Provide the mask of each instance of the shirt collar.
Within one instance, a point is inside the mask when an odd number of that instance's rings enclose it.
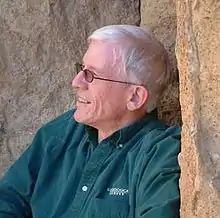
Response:
[[[157,119],[157,111],[155,108],[155,110],[149,113],[146,113],[144,117],[141,119],[133,123],[118,130],[111,135],[104,139],[103,142],[106,141],[110,141],[117,146],[119,146],[119,147],[124,144],[128,141],[141,129],[147,125],[151,125],[152,121],[158,120]],[[98,130],[90,126],[86,126],[86,133],[87,131],[89,141],[92,142],[93,145],[96,146],[98,145]]]

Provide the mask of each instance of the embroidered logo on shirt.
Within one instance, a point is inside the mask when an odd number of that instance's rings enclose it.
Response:
[[[128,194],[128,189],[118,188],[108,188],[107,190],[109,193],[109,195],[123,196]]]

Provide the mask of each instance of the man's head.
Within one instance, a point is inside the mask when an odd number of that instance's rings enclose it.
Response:
[[[77,89],[77,109],[74,116],[76,120],[98,128],[103,125],[110,124],[113,120],[115,125],[119,128],[126,124],[126,119],[133,121],[140,118],[144,113],[149,112],[156,108],[158,99],[170,79],[170,73],[168,69],[169,65],[166,51],[161,43],[154,38],[149,31],[136,26],[126,25],[115,25],[104,27],[95,31],[89,38],[89,47],[83,59],[84,70],[79,72],[77,76],[73,79],[72,86]],[[95,78],[92,82],[88,82],[87,73]],[[105,81],[105,79],[114,80],[116,81]],[[101,77],[103,79],[97,79]],[[128,83],[134,84],[125,84]]]

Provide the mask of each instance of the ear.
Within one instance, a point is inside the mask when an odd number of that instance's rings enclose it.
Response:
[[[130,111],[134,111],[139,109],[147,102],[149,94],[148,93],[147,89],[142,86],[134,86],[136,87],[132,87],[130,94],[128,98],[127,105],[127,109]]]

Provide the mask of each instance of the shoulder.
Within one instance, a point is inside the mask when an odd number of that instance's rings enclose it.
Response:
[[[160,170],[168,168],[171,169],[175,168],[179,170],[178,158],[181,148],[181,142],[180,144],[181,136],[181,128],[178,126],[172,126],[170,127],[160,123],[157,125],[143,136],[139,150],[138,154],[136,157],[136,165],[139,169],[139,171],[143,173],[147,171],[150,175],[150,172],[155,173]]]
[[[167,126],[162,124],[155,126],[151,131],[144,135],[139,152],[137,159],[137,166],[139,170],[140,179],[144,179],[145,183],[152,182],[157,176],[164,175],[165,172],[169,174],[175,175],[179,175],[180,170],[178,160],[178,156],[180,152],[181,148],[181,128],[178,126]]]
[[[149,149],[158,150],[168,150],[176,149],[177,152],[180,152],[181,129],[181,127],[179,126],[168,126],[157,120],[155,123],[154,128],[153,128],[148,132],[144,135],[142,143],[142,150],[149,151]]]
[[[76,134],[79,135],[84,131],[84,125],[77,122],[74,120],[73,115],[76,109],[72,109],[62,114],[56,118],[50,121],[41,127],[37,132],[34,139],[34,142],[38,141],[41,144],[46,148],[53,146],[53,149],[57,145],[59,145],[64,144],[70,135],[73,136]]]
[[[72,110],[70,110],[66,112],[65,112],[57,117],[49,121],[40,128],[40,130],[49,131],[60,129],[69,125],[72,124],[73,124],[77,122],[73,119],[73,115],[75,111],[73,108]]]

